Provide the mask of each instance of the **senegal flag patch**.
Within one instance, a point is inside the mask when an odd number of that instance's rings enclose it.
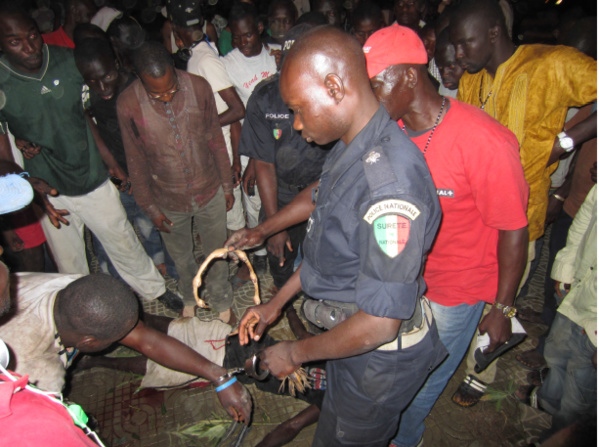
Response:
[[[400,215],[395,214],[391,214],[377,218],[373,223],[374,233],[377,244],[388,257],[393,258],[402,252],[409,239],[410,224],[410,220]]]
[[[408,242],[411,222],[419,217],[421,211],[413,204],[406,201],[394,199],[387,199],[379,202],[371,206],[363,217],[365,221],[372,225],[376,242],[383,252],[392,259],[402,252]]]
[[[280,129],[273,129],[273,135],[276,140],[280,139],[282,134],[282,130]]]

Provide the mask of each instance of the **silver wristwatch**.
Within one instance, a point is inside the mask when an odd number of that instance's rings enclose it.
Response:
[[[565,132],[562,132],[557,135],[558,140],[559,138],[559,143],[562,149],[566,152],[571,152],[574,148],[574,142],[572,138],[568,136]]]

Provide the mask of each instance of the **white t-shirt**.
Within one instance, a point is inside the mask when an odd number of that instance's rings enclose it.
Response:
[[[207,80],[213,91],[217,109],[219,115],[229,108],[218,92],[233,86],[223,62],[214,48],[204,40],[192,49],[192,56],[188,62],[187,69],[189,73],[201,76]],[[225,125],[222,129],[230,159],[232,159],[232,152],[230,134],[230,125]]]
[[[234,86],[244,105],[246,105],[253,90],[258,83],[276,73],[276,66],[275,57],[269,54],[271,50],[280,50],[282,46],[275,44],[270,44],[267,46],[263,46],[261,53],[253,57],[245,57],[237,48],[226,55],[223,59],[225,67]]]
[[[67,359],[65,354],[58,355],[63,349],[59,339],[54,338],[57,332],[54,320],[53,310],[57,293],[69,284],[82,276],[77,274],[70,275],[62,274],[19,273],[11,275],[11,292],[12,302],[16,309],[16,313],[0,326],[0,337],[15,354],[10,364],[15,364],[15,372],[22,375],[29,374],[30,382],[47,391],[61,392],[64,385]]]

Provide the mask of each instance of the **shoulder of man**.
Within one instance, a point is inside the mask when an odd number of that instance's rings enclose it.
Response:
[[[276,95],[280,96],[278,90],[279,74],[277,73],[259,82],[254,89],[251,96],[256,95],[256,98],[267,98],[271,96]]]
[[[432,182],[430,173],[421,152],[411,140],[399,128],[396,123],[390,120],[384,127],[377,140],[373,142],[372,147],[362,158],[363,167],[372,196],[384,195],[397,191],[407,194],[424,197],[430,194],[429,187]]]

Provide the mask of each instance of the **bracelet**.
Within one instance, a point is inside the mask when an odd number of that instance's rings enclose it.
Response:
[[[554,192],[553,197],[562,202],[564,202],[566,199],[563,197],[555,193]]]
[[[227,388],[233,384],[233,383],[237,382],[237,378],[235,377],[234,377],[230,379],[230,380],[219,386],[214,390],[217,392],[219,392]]]

